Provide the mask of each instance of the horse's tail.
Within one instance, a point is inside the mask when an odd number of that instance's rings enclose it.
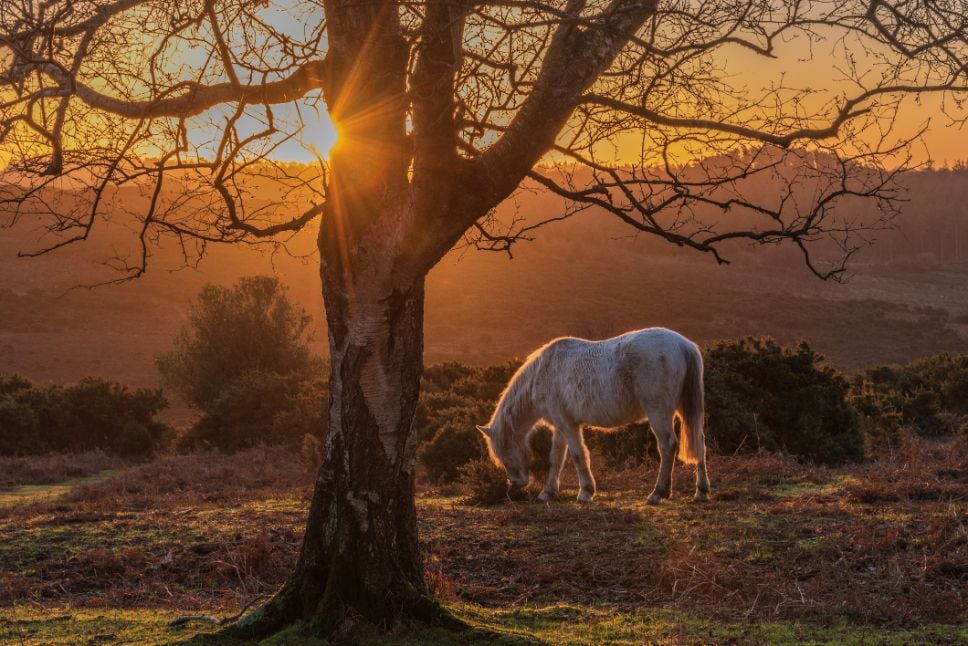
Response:
[[[683,348],[686,366],[686,370],[679,410],[682,421],[679,443],[678,455],[680,460],[686,463],[693,464],[703,462],[705,457],[705,444],[703,426],[704,410],[703,363],[701,353],[695,345],[691,344]]]

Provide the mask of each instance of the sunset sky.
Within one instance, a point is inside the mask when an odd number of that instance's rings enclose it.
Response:
[[[845,80],[845,46],[837,32],[831,31],[826,39],[810,45],[805,37],[801,36],[777,44],[776,58],[770,59],[753,53],[743,47],[731,46],[717,50],[717,64],[722,67],[725,82],[735,88],[748,91],[750,96],[758,96],[767,88],[779,85],[793,89],[811,90],[814,94],[802,104],[807,109],[834,100],[842,94],[856,93],[856,87]],[[945,114],[945,107],[955,114],[960,113],[952,97],[926,96],[906,99],[893,133],[906,138],[927,125],[922,144],[911,151],[917,164],[930,159],[942,167],[968,157],[968,131]],[[303,101],[300,111],[305,127],[300,136],[282,142],[271,156],[278,159],[305,162],[315,162],[317,152],[325,156],[336,140],[336,132],[320,100]],[[267,6],[261,14],[273,27],[304,40],[317,22],[313,9],[303,7],[298,11],[286,0]],[[633,131],[616,135],[602,160],[614,163],[629,163],[639,160],[642,145],[641,134]],[[852,57],[855,71],[874,85],[876,76],[864,60],[865,43],[851,41],[846,43]],[[206,65],[210,52],[206,45],[182,53],[186,71]],[[254,133],[265,127],[259,118],[247,117],[240,124],[240,131]],[[291,106],[276,106],[276,117],[295,123],[297,111]],[[204,128],[195,133],[201,139],[208,137]],[[4,163],[4,150],[0,145],[0,166]],[[250,112],[258,114],[258,108],[251,107]]]
[[[850,54],[855,71],[871,86],[876,85],[877,72],[872,58],[865,59],[864,53],[871,43],[854,38],[841,39],[842,33],[828,29],[825,39],[810,44],[802,34],[776,43],[776,58],[770,59],[735,45],[717,50],[722,59],[716,62],[724,69],[724,80],[735,88],[747,90],[751,96],[758,96],[767,88],[779,85],[793,89],[809,90],[815,94],[803,103],[807,109],[836,99],[843,93],[850,95],[857,92],[857,85],[844,80],[847,74],[846,51]],[[905,99],[893,133],[902,139],[911,136],[927,126],[922,142],[911,150],[916,164],[932,159],[936,165],[945,166],[968,157],[968,129],[961,127],[945,113],[968,115],[965,111],[957,107],[950,95],[945,102],[939,94]],[[313,106],[303,112],[304,117],[309,116],[301,140],[293,139],[282,144],[273,156],[285,160],[313,162],[316,155],[306,147],[311,144],[324,156],[336,141],[336,131],[325,112],[323,104],[312,102]],[[285,2],[267,7],[266,14],[274,27],[299,38],[304,36],[307,26],[297,15],[283,10]],[[640,157],[641,135],[633,132],[620,134],[612,143],[615,149],[613,162],[623,163],[636,162]],[[261,128],[263,124],[254,122],[250,125],[253,132]],[[285,115],[287,111],[279,109],[277,115]],[[288,109],[288,115],[293,116],[295,111]]]

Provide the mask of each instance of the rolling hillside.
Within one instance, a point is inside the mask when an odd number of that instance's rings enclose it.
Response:
[[[526,353],[555,335],[603,337],[632,328],[659,325],[675,328],[702,343],[744,335],[770,335],[787,342],[806,338],[840,368],[904,361],[936,352],[968,352],[968,197],[964,188],[949,191],[965,170],[923,172],[910,178],[912,189],[897,231],[882,232],[874,246],[858,255],[848,284],[823,283],[808,273],[796,252],[781,248],[733,249],[729,266],[717,266],[712,259],[633,232],[603,214],[592,212],[538,231],[535,241],[515,245],[513,256],[457,248],[432,271],[427,288],[426,361],[492,362]],[[92,373],[140,385],[157,383],[153,355],[168,347],[197,292],[205,282],[227,283],[247,274],[276,273],[315,318],[315,346],[324,355],[326,339],[316,264],[311,254],[314,231],[303,233],[290,246],[291,254],[234,246],[211,247],[199,268],[186,268],[172,245],[156,248],[149,273],[137,281],[92,290],[74,287],[113,276],[102,262],[130,244],[132,233],[118,222],[95,233],[89,242],[34,259],[17,258],[17,251],[34,247],[41,230],[28,221],[0,234],[0,372],[20,372],[39,380],[70,381]],[[548,193],[526,193],[497,217],[548,215],[562,206]]]

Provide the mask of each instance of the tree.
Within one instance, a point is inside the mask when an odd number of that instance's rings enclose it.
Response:
[[[308,376],[313,361],[306,339],[307,328],[311,321],[309,315],[289,299],[285,288],[277,278],[266,276],[242,277],[232,288],[211,284],[204,286],[192,310],[189,321],[179,332],[172,350],[157,357],[156,363],[164,382],[183,396],[188,404],[207,410],[232,382],[249,373],[285,375],[296,373]]]
[[[253,0],[13,0],[0,7],[2,53],[0,131],[9,163],[4,190],[8,224],[46,211],[59,240],[27,253],[43,253],[91,235],[112,196],[143,190],[137,250],[118,264],[128,278],[144,271],[151,242],[165,236],[179,241],[186,254],[203,252],[206,244],[258,238],[281,239],[318,220],[320,264],[331,360],[329,430],[298,564],[285,587],[246,622],[253,633],[267,633],[304,619],[322,633],[344,631],[353,617],[382,627],[403,618],[430,620],[442,616],[424,584],[417,542],[413,469],[416,441],[413,423],[421,372],[424,276],[462,238],[485,249],[507,250],[536,225],[495,222],[491,211],[528,181],[570,200],[564,218],[594,205],[638,230],[725,260],[732,241],[793,242],[820,276],[838,277],[843,265],[817,262],[809,256],[810,242],[830,235],[845,259],[856,247],[858,224],[840,207],[867,198],[889,215],[898,196],[896,176],[909,158],[889,131],[904,95],[936,91],[951,97],[965,90],[966,12],[963,2],[851,0],[825,2],[637,0],[355,2],[351,0],[312,0],[281,5]],[[826,37],[836,41],[846,81],[826,95],[782,81],[760,93],[733,86],[725,60],[742,54],[751,60],[806,56]],[[272,149],[294,139],[311,140],[316,129],[303,119],[322,103],[339,130],[339,142],[312,177],[273,161]],[[309,198],[307,208],[293,213],[295,200],[266,194],[266,177]],[[635,137],[639,160],[608,158],[621,133]],[[771,177],[776,191],[752,191],[751,179]],[[71,198],[55,200],[58,186]]]

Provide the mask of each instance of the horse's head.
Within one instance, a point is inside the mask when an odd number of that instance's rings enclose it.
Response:
[[[530,464],[531,458],[529,445],[525,436],[514,433],[512,429],[503,424],[495,422],[490,426],[477,426],[477,428],[485,437],[491,458],[497,465],[503,468],[512,484],[518,487],[523,487],[527,485],[530,479]]]

